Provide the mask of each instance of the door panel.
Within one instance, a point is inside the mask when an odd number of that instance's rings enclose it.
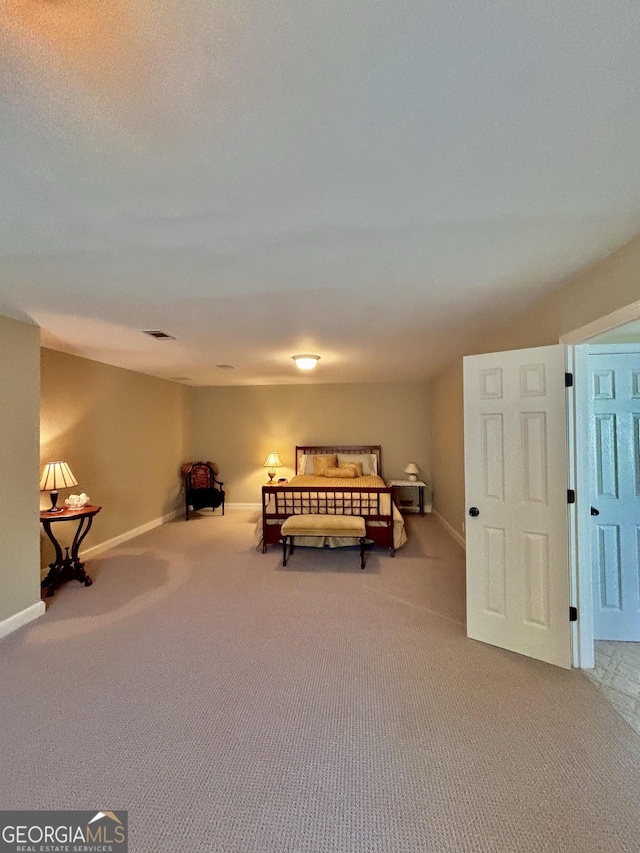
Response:
[[[506,617],[506,564],[505,531],[501,529],[483,527],[485,570],[485,608],[488,612],[502,617]]]
[[[549,553],[549,540],[547,535],[543,534],[523,533],[523,545],[522,549],[524,564],[525,592],[524,613],[525,622],[549,628],[549,600],[550,578]]]
[[[480,514],[466,518],[467,560],[467,636],[568,668],[570,664],[569,584],[568,570],[566,421],[564,347],[556,346],[468,357],[464,359],[465,434],[465,470],[467,510],[475,506]]]
[[[591,517],[592,531],[591,546],[594,613],[594,635],[596,639],[640,641],[640,574],[638,562],[638,533],[640,519],[640,350],[611,352],[607,347],[590,346],[588,350],[589,386],[591,392],[590,407],[590,444],[591,448],[589,498],[598,514]]]

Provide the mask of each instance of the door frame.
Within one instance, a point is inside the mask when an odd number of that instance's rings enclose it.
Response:
[[[589,453],[588,380],[588,353],[586,344],[597,335],[623,326],[640,318],[640,300],[561,336],[558,342],[567,346],[567,370],[574,374],[573,394],[568,395],[568,424],[569,480],[578,496],[583,494],[589,483],[587,463]],[[591,556],[591,522],[588,502],[578,498],[577,502],[569,507],[569,545],[571,602],[577,604],[578,618],[572,627],[573,667],[591,669],[595,664],[594,627],[593,610]]]

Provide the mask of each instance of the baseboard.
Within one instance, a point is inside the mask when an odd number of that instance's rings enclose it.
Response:
[[[172,520],[182,514],[183,510],[175,510],[140,526],[89,548],[81,550],[80,554],[81,559],[94,557],[106,551]]]
[[[253,510],[262,510],[262,503],[225,503],[225,507],[228,509]]]
[[[44,614],[46,609],[44,601],[39,601],[29,607],[1,621],[0,622],[0,639],[1,639]]]
[[[442,517],[437,511],[433,510],[433,514],[441,525],[449,534],[462,548],[466,550],[466,545],[465,538],[456,531],[451,524]]]

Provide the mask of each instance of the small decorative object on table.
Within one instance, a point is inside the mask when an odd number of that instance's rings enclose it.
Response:
[[[65,506],[70,509],[79,509],[85,506],[89,503],[90,499],[88,495],[84,492],[79,495],[70,495],[65,501]]]

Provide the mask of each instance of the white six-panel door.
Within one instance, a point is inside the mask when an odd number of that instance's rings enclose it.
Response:
[[[640,348],[628,346],[608,347],[590,346],[588,350],[588,370],[590,413],[589,443],[591,452],[589,463],[589,500],[595,514],[591,516],[591,557],[594,615],[594,635],[596,639],[640,641]]]
[[[467,636],[567,668],[571,666],[571,638],[569,616],[568,522],[567,503],[567,433],[564,347],[560,345],[468,357],[464,359],[465,453],[467,589]]]

